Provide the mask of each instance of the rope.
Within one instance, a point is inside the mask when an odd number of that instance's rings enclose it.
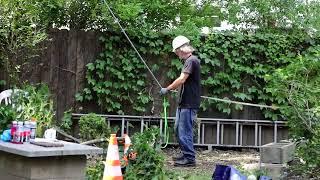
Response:
[[[167,102],[166,97],[164,97],[163,100],[163,104],[164,118],[165,122],[164,131],[164,137],[165,143],[163,147],[162,145],[162,148],[166,148],[168,144],[169,140],[169,134],[168,127],[167,112],[167,108],[169,105]]]
[[[257,104],[242,102],[230,100],[225,99],[221,99],[212,97],[205,96],[201,96],[201,98],[212,100],[224,102],[229,103],[239,104],[249,106],[251,106],[263,108],[270,108],[275,110],[279,108],[279,107],[272,105],[272,106]]]
[[[145,66],[148,70],[153,78],[156,82],[160,88],[162,88],[161,84],[159,82],[147,64],[138,51],[132,42],[129,37],[120,23],[118,18],[115,15],[108,4],[107,4],[106,0],[103,0],[108,9],[115,21],[119,26],[122,32],[125,36],[139,57],[142,62],[143,62]],[[201,96],[201,98],[211,100],[219,101],[229,103],[239,104],[248,106],[252,106],[256,107],[265,108],[277,109],[279,108],[275,106],[271,106],[265,105],[257,104],[242,102],[229,100],[217,98],[205,96]],[[176,92],[178,91],[174,91],[172,92]]]

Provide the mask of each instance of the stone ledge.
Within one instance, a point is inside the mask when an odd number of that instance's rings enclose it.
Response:
[[[2,151],[26,157],[38,157],[57,156],[61,156],[78,155],[97,154],[101,154],[103,153],[103,149],[86,145],[77,144],[63,141],[59,141],[59,142],[64,144],[64,147],[45,147],[34,145],[29,143],[19,144],[12,144],[14,143],[0,141],[0,151]]]

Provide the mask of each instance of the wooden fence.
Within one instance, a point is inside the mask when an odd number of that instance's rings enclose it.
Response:
[[[39,57],[34,58],[29,65],[25,68],[22,78],[24,80],[28,80],[33,83],[47,83],[52,93],[56,111],[57,121],[63,116],[63,112],[73,107],[73,111],[81,111],[81,105],[75,101],[75,94],[84,88],[85,80],[85,67],[87,63],[94,61],[96,57],[101,51],[101,46],[98,40],[99,34],[94,32],[75,31],[71,30],[70,31],[53,29],[49,33],[49,40],[43,44],[43,50]],[[93,106],[88,106],[94,108]]]

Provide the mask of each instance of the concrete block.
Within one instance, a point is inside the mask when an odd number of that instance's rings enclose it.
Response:
[[[103,149],[95,147],[62,141],[58,141],[65,145],[62,147],[49,147],[49,148],[38,146],[28,143],[20,144],[16,144],[0,141],[0,179],[3,180],[85,180],[86,158],[86,154],[102,154]]]
[[[272,179],[273,180],[278,180],[282,179],[284,172],[284,171],[286,167],[284,164],[274,164],[262,163],[261,166],[261,170],[266,172],[267,176],[271,177]]]
[[[52,179],[57,180],[85,180],[86,157],[85,155],[71,156],[62,156],[40,157],[25,157],[4,152],[0,152],[0,174],[1,180],[48,180]]]
[[[293,160],[295,148],[295,143],[289,142],[283,142],[281,143],[271,143],[264,145],[260,148],[261,157],[261,162],[264,163],[283,164],[287,163]]]
[[[36,158],[34,158],[30,159],[30,174],[31,179],[81,179],[85,179],[86,157],[87,156],[66,156],[60,157],[62,156],[58,157]]]
[[[4,175],[16,177],[15,178],[21,177],[22,178],[26,177],[30,177],[30,171],[28,165],[27,158],[26,158],[22,156],[16,156],[16,155],[3,152],[0,152],[0,171],[4,173],[4,174],[1,173],[1,177]]]

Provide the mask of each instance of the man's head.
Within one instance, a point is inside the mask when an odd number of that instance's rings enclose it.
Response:
[[[190,40],[184,36],[177,36],[172,42],[173,52],[181,59],[187,59],[193,53],[194,49],[189,43],[190,43]]]

